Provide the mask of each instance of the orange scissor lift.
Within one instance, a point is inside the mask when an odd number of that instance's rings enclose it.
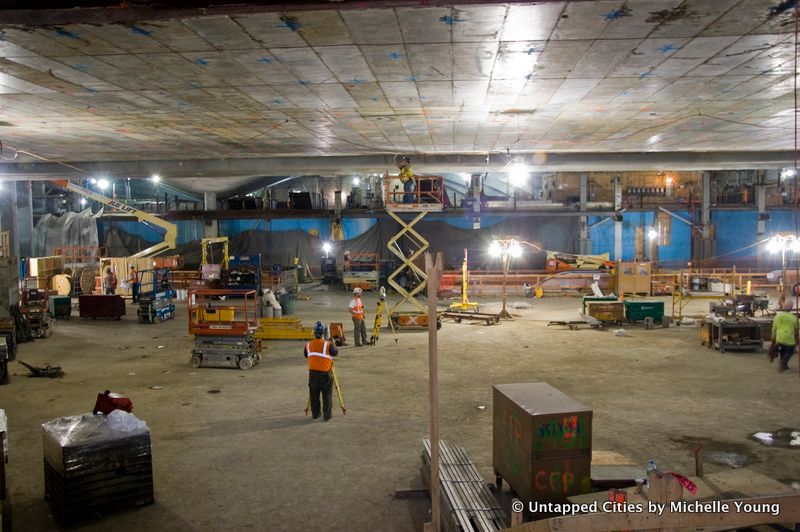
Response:
[[[188,299],[189,317],[189,332],[195,336],[195,342],[190,363],[194,368],[207,367],[250,369],[261,361],[261,341],[253,336],[257,327],[257,295],[255,290],[229,290],[201,289],[190,291]]]

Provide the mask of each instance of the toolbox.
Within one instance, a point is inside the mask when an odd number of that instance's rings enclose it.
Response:
[[[493,393],[493,464],[499,486],[504,479],[522,501],[531,501],[563,503],[571,496],[591,491],[592,410],[547,383],[537,382],[494,385]]]

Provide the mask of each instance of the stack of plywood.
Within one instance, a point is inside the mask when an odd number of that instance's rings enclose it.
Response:
[[[51,277],[57,274],[62,274],[64,270],[64,257],[59,255],[58,256],[38,257],[29,259],[29,276],[37,278],[38,289],[49,289]]]

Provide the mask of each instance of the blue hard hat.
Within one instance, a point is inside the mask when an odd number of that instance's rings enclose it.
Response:
[[[316,338],[320,338],[323,336],[325,327],[323,323],[321,321],[317,321],[314,325],[313,328],[314,334]]]

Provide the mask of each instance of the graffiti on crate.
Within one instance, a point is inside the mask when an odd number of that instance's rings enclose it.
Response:
[[[546,449],[557,449],[580,448],[588,446],[588,428],[584,417],[576,415],[568,415],[558,419],[554,419],[536,426],[536,436],[535,450],[540,451]]]

